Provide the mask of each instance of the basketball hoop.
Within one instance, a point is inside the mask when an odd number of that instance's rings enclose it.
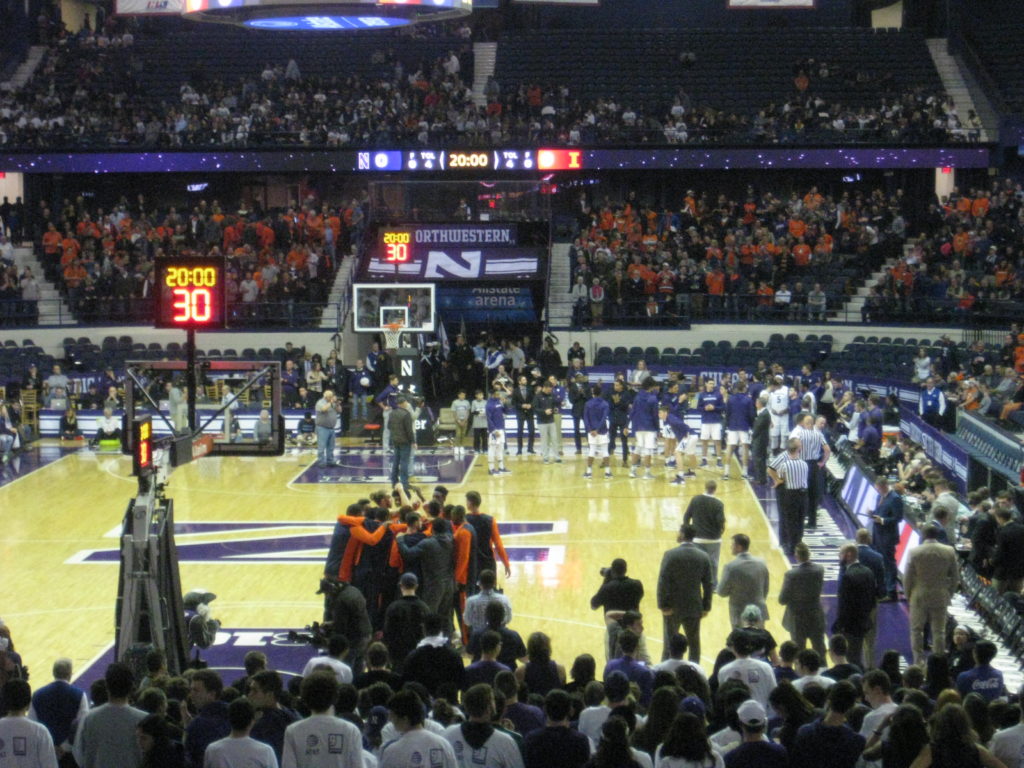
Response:
[[[399,346],[401,334],[405,323],[397,322],[383,324],[382,329],[385,342],[385,348],[389,350],[397,350]]]

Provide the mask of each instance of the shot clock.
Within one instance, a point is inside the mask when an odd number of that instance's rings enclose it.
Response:
[[[219,258],[199,257],[159,259],[155,266],[156,328],[178,328],[195,330],[224,328],[226,316],[225,299],[225,276],[224,261]]]
[[[153,473],[153,441],[152,418],[148,416],[136,416],[132,424],[132,437],[133,475],[143,478]]]
[[[396,264],[408,262],[411,255],[412,233],[408,231],[396,231],[384,230],[381,237],[383,249],[383,260],[388,263]]]

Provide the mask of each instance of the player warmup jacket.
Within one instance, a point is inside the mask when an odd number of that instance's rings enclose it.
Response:
[[[583,419],[585,428],[588,434],[595,431],[600,435],[606,435],[608,432],[608,428],[611,410],[608,402],[601,397],[592,397],[586,402],[583,412]]]

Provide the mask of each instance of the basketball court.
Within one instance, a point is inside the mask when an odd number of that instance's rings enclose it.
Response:
[[[278,457],[207,456],[174,471],[166,491],[174,501],[182,589],[201,587],[219,595],[211,607],[224,626],[212,662],[239,667],[245,651],[289,645],[281,634],[320,619],[322,597],[315,595],[334,519],[349,503],[380,487],[384,457],[380,448],[342,447],[337,468],[310,468],[315,452],[290,452]],[[512,577],[501,581],[514,607],[513,627],[525,635],[538,629],[551,635],[556,658],[568,665],[578,653],[590,652],[600,659],[605,626],[599,612],[589,610],[589,599],[601,584],[599,569],[616,557],[627,558],[631,575],[642,580],[647,594],[642,605],[651,655],[661,655],[660,618],[654,598],[661,552],[673,545],[688,499],[703,487],[704,472],[681,490],[660,477],[656,481],[631,480],[620,466],[613,481],[582,479],[583,458],[567,455],[563,464],[544,465],[537,456],[510,459],[511,475],[489,477],[482,457],[453,458],[449,448],[416,455],[416,473],[440,478],[457,504],[469,489],[482,493],[484,511],[497,516],[512,563]],[[2,547],[5,581],[3,614],[28,665],[43,679],[54,657],[68,655],[79,673],[112,647],[118,574],[118,539],[122,515],[136,488],[130,457],[43,446],[20,460],[18,477],[5,472],[0,499],[7,525]],[[754,553],[765,557],[772,572],[769,627],[777,638],[786,638],[776,597],[787,565],[750,486],[743,480],[718,483],[727,511],[727,533],[748,532]],[[727,607],[718,599],[702,628],[708,670],[729,632]]]

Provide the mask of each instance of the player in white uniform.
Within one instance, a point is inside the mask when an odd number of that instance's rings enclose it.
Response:
[[[468,689],[463,697],[463,706],[469,722],[453,725],[446,729],[444,736],[452,744],[458,768],[523,768],[523,758],[515,741],[507,734],[494,728],[491,723],[495,708],[493,688],[486,684],[477,684]]]
[[[789,389],[784,383],[782,375],[777,375],[774,379],[768,397],[768,408],[771,419],[770,439],[769,440],[770,448],[773,453],[783,450],[788,438],[790,414],[790,396]]]
[[[291,724],[285,729],[282,768],[358,768],[363,759],[362,734],[353,723],[333,716],[333,705],[337,697],[338,683],[334,675],[326,671],[318,671],[304,678],[300,690],[302,701],[311,711],[311,716]]]
[[[452,746],[446,738],[426,731],[423,726],[424,717],[422,704],[418,696],[410,690],[402,690],[388,700],[390,719],[401,736],[382,747],[379,760],[379,768],[457,768],[457,764]]]

